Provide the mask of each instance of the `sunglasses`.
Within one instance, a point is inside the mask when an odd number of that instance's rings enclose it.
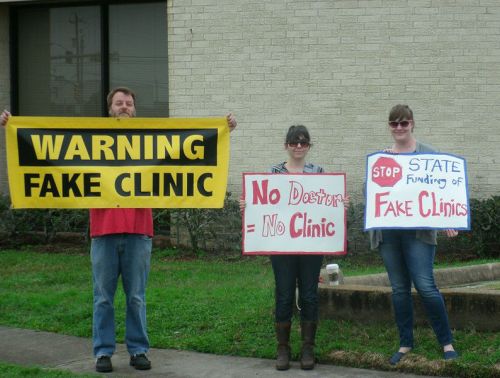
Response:
[[[405,120],[403,121],[391,121],[389,122],[389,126],[393,128],[397,128],[399,124],[402,128],[404,128],[408,127],[411,122],[412,121]]]
[[[310,146],[310,143],[306,141],[293,141],[295,142],[291,142],[287,143],[288,146],[294,148],[298,147],[299,146],[304,147],[306,148]]]

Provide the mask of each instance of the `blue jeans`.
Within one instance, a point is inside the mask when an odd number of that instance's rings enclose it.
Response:
[[[379,248],[388,274],[392,289],[392,298],[396,322],[400,337],[400,347],[408,347],[413,348],[414,344],[413,333],[413,305],[411,293],[412,282],[420,296],[426,312],[439,343],[443,346],[452,343],[452,335],[449,325],[447,313],[443,298],[435,284],[433,268],[436,246],[425,243],[417,239],[415,230],[384,230],[382,234],[383,240]]]
[[[149,236],[133,234],[112,234],[93,238],[91,245],[91,258],[93,278],[93,347],[94,355],[98,357],[103,355],[112,356],[115,350],[115,335],[114,298],[119,277],[121,274],[123,287],[126,297],[126,327],[125,340],[128,351],[131,355],[145,353],[149,350],[149,342],[146,327],[146,312],[145,291],[150,265],[152,240]]]
[[[323,259],[323,255],[272,255],[271,259],[275,280],[275,298],[276,302],[275,317],[276,322],[288,322],[292,319],[295,294],[297,286],[299,290],[299,305],[301,309],[300,313],[302,321],[317,321],[318,317],[318,284],[320,271]]]

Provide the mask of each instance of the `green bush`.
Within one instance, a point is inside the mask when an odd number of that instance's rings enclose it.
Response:
[[[170,236],[175,245],[184,246],[194,252],[209,251],[220,253],[241,254],[241,235],[242,223],[238,200],[231,197],[231,193],[227,193],[223,209],[154,209],[153,214],[156,234]],[[0,233],[20,237],[39,233],[43,242],[52,242],[58,233],[68,232],[81,233],[85,238],[88,233],[88,210],[47,209],[24,209],[14,210],[10,208],[10,200],[8,196],[0,195]],[[461,259],[473,259],[479,257],[500,257],[500,195],[485,199],[470,199],[471,219],[471,230],[460,232],[457,238],[447,238],[439,234],[439,253],[461,255]],[[347,216],[348,253],[355,255],[369,252],[368,236],[364,230],[364,203],[351,203]]]
[[[241,229],[242,225],[239,207],[239,201],[231,198],[231,193],[227,192],[223,208],[219,209],[176,209],[170,210],[171,220],[171,227],[175,229],[176,245],[185,245],[188,238],[188,246],[193,252],[209,251],[224,252],[229,251],[241,253]]]
[[[57,234],[65,232],[80,233],[85,238],[88,232],[88,210],[46,209],[10,209],[10,198],[5,195],[0,195],[0,232],[12,238],[19,239],[27,239],[31,242],[37,242],[37,235],[40,242],[49,242],[53,241]]]
[[[364,231],[364,210],[365,206],[363,202],[357,203],[352,203],[352,201],[347,211],[347,254],[362,254],[370,251],[368,233]]]
[[[461,248],[463,252],[473,252],[473,257],[491,257],[496,258],[500,257],[500,196],[493,196],[490,198],[481,200],[475,199],[470,199],[471,223],[471,231],[460,232],[456,242],[456,247]]]

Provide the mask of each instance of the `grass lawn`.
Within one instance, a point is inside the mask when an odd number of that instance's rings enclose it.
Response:
[[[267,257],[238,258],[232,261],[220,261],[211,259],[175,260],[168,251],[154,251],[147,293],[149,335],[153,347],[193,350],[207,353],[274,358],[275,346],[273,325],[274,285],[270,263]],[[92,305],[92,288],[89,255],[85,253],[45,253],[27,250],[19,251],[5,250],[0,252],[0,324],[17,327],[55,332],[84,337],[91,337]],[[500,362],[500,335],[492,332],[478,332],[473,329],[454,331],[455,345],[462,356],[459,360],[445,364],[441,359],[441,349],[429,327],[418,327],[416,331],[416,349],[397,370],[430,375],[441,375],[461,377],[485,377],[500,376],[500,369],[494,367]],[[317,351],[320,362],[384,370],[393,370],[386,361],[396,349],[398,337],[394,324],[362,324],[354,322],[322,320],[318,329]],[[123,343],[124,317],[124,297],[120,287],[116,296],[118,341]],[[296,359],[299,351],[299,322],[295,322],[292,337],[293,354]],[[368,271],[344,260],[344,274],[351,275]],[[379,266],[368,270],[371,273],[383,271]]]
[[[44,369],[36,367],[23,367],[4,363],[0,362],[0,370],[3,377],[15,378],[19,377],[20,378],[32,377],[55,378],[69,378],[77,376],[82,378],[87,377],[97,377],[100,375],[94,374],[80,374],[76,375],[75,373],[59,370],[49,369]]]

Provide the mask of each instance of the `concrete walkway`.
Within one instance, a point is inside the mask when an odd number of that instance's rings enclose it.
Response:
[[[300,369],[299,363],[294,361],[291,369],[285,372],[279,372],[274,369],[274,360],[213,355],[184,351],[160,349],[151,349],[148,356],[152,362],[152,369],[148,371],[138,371],[129,366],[129,357],[124,345],[120,344],[112,360],[114,371],[102,376],[127,377],[135,376],[144,377],[197,378],[202,377],[211,378],[284,377],[291,378],[296,377],[321,378],[328,377],[346,378],[381,377],[393,378],[402,377],[410,377],[421,378],[425,376],[350,368],[328,365],[317,365],[313,371],[304,371]],[[0,326],[0,339],[3,345],[0,349],[0,361],[25,366],[37,366],[71,371],[77,373],[95,373],[94,360],[91,355],[91,340],[85,338]]]

